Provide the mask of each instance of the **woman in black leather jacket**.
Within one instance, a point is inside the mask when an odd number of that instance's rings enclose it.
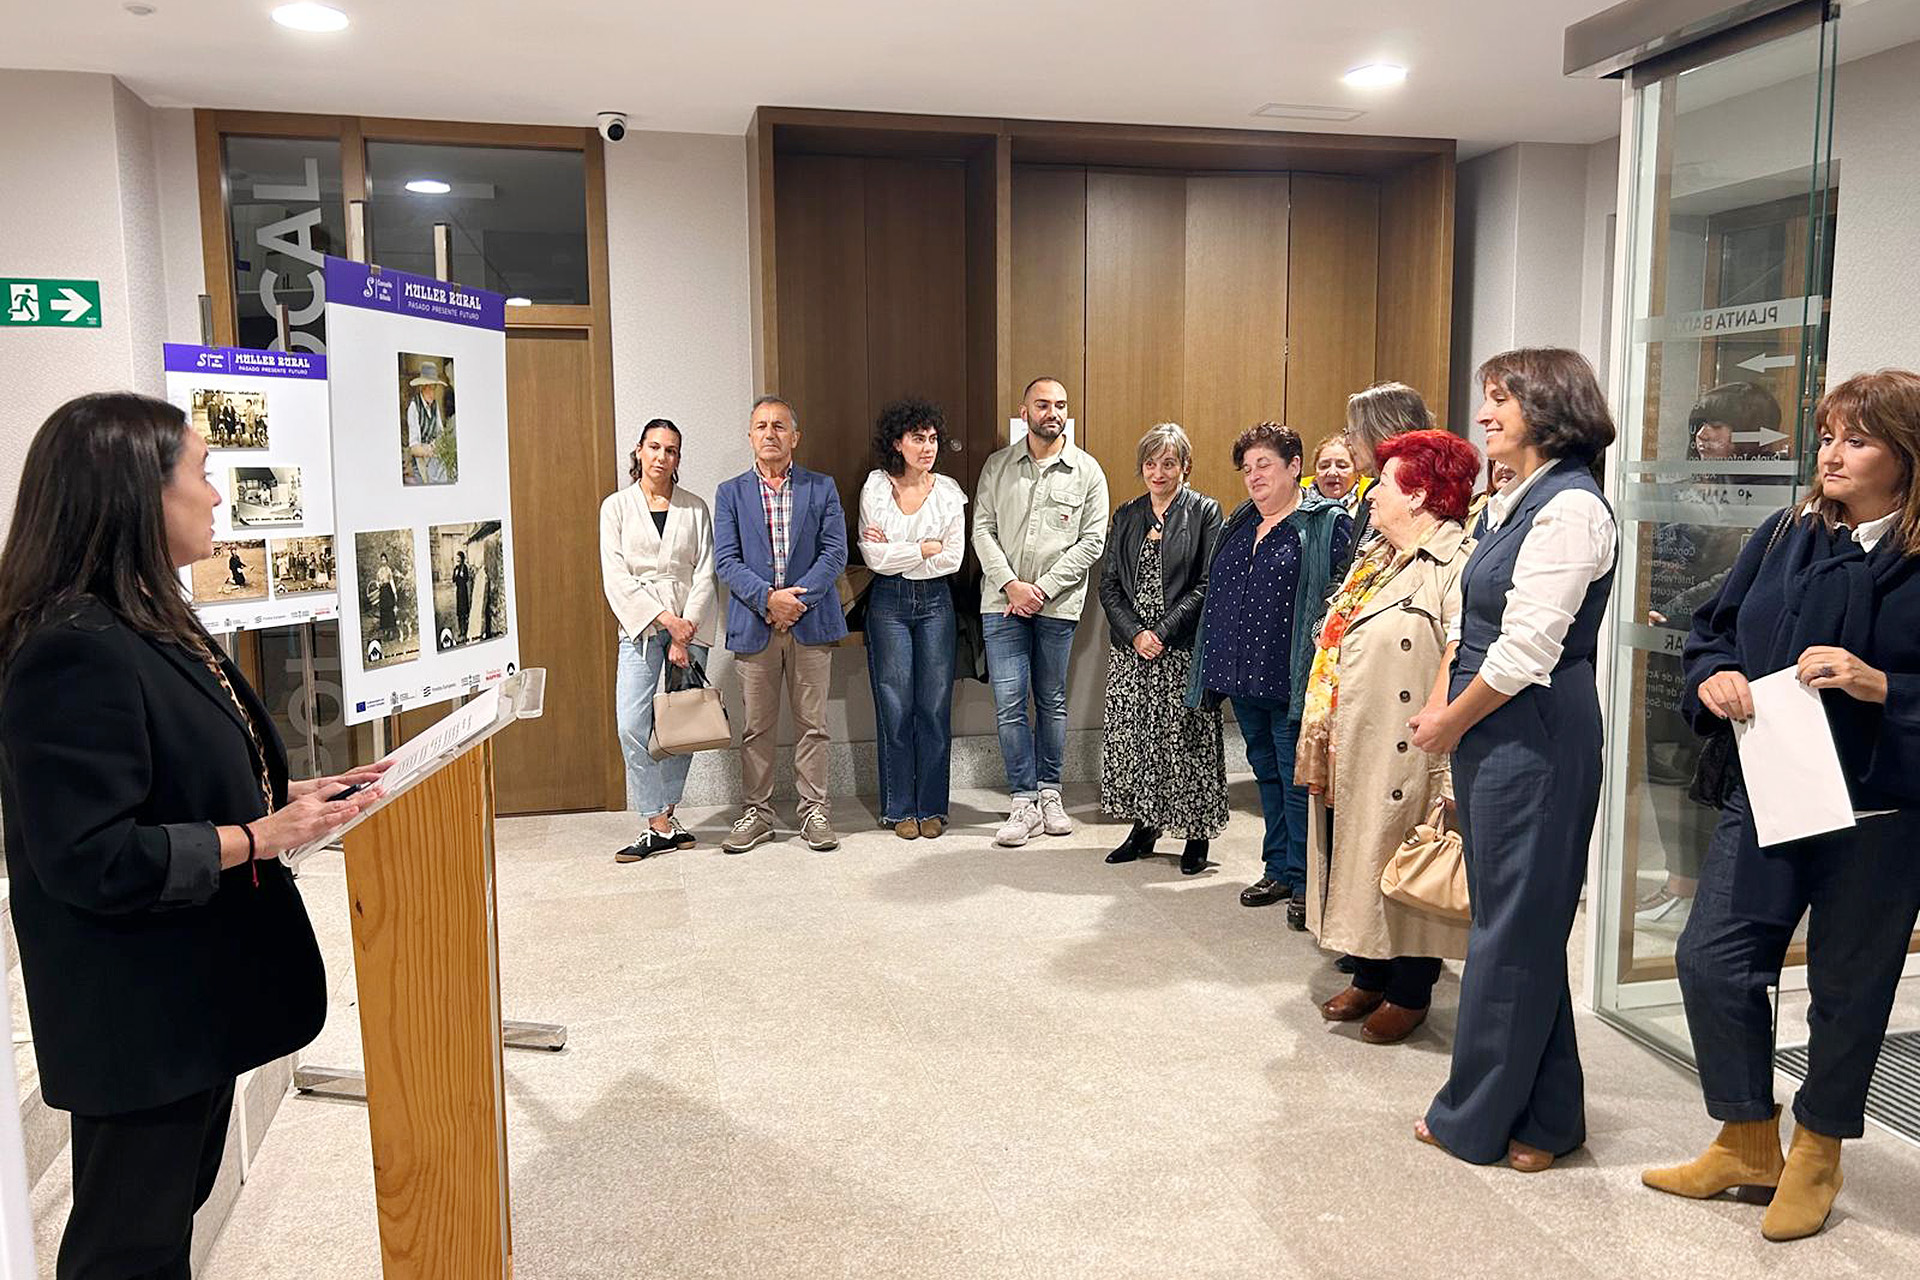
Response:
[[[1177,423],[1155,425],[1141,440],[1136,458],[1147,492],[1118,508],[1111,521],[1099,590],[1112,641],[1107,680],[1101,778],[1102,810],[1108,816],[1133,821],[1129,836],[1105,859],[1109,863],[1130,862],[1150,852],[1163,831],[1184,836],[1181,873],[1191,876],[1206,868],[1209,840],[1226,824],[1227,810],[1221,721],[1218,707],[1187,707],[1187,682],[1211,562],[1223,524],[1219,503],[1186,487],[1191,465],[1191,442]]]

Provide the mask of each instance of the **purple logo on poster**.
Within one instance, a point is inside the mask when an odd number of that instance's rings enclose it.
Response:
[[[504,330],[504,294],[391,269],[382,269],[330,256],[326,260],[326,296],[331,304],[357,307],[487,329]]]
[[[324,380],[326,376],[325,356],[302,351],[286,352],[224,347],[206,347],[170,343],[164,345],[164,370],[170,373],[216,374]]]

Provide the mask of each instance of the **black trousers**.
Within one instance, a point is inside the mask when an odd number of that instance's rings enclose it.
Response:
[[[1432,990],[1442,971],[1443,963],[1439,958],[1404,956],[1384,960],[1357,957],[1353,959],[1352,985],[1361,991],[1383,992],[1387,1002],[1409,1009],[1423,1009],[1429,1006]]]
[[[1915,813],[1908,811],[1860,820],[1857,827],[1786,845],[1777,854],[1759,851],[1746,793],[1737,789],[1725,808],[1706,859],[1692,913],[1676,948],[1677,971],[1707,1110],[1722,1122],[1765,1120],[1773,1115],[1774,1008],[1770,997],[1801,914],[1808,914],[1809,1072],[1792,1105],[1798,1124],[1825,1136],[1847,1139],[1863,1134],[1865,1103],[1920,906],[1920,857],[1915,857]]]
[[[114,1116],[72,1116],[73,1206],[58,1253],[57,1280],[189,1280],[193,1214],[210,1194],[220,1168],[234,1096],[232,1080],[223,1085],[153,1109]]]

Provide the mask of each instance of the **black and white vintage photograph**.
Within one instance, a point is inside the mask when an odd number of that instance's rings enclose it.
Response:
[[[496,520],[431,526],[429,530],[436,641],[439,652],[507,635],[508,629],[501,522]]]
[[[262,393],[196,387],[192,393],[192,424],[213,449],[265,449],[270,447],[266,396]]]
[[[456,430],[453,358],[401,352],[398,378],[402,480],[405,485],[444,485],[458,482],[458,455]]]
[[[358,605],[365,668],[373,669],[413,660],[419,656],[417,584],[412,529],[365,531],[355,535],[355,556],[360,595]]]
[[[266,545],[263,539],[215,541],[212,556],[194,563],[191,570],[192,596],[195,603],[205,605],[236,603],[267,598],[269,587]]]
[[[297,526],[305,521],[300,469],[296,467],[234,467],[231,472],[231,483],[228,499],[232,523],[235,528],[248,528]]]
[[[276,597],[331,591],[336,590],[336,572],[334,540],[331,536],[311,536],[272,540],[269,547],[273,592]]]

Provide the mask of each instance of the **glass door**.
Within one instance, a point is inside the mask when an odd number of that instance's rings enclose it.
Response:
[[[1689,798],[1701,742],[1680,716],[1681,654],[1693,610],[1711,598],[1752,529],[1800,494],[1812,468],[1811,410],[1823,388],[1832,235],[1843,208],[1830,149],[1835,20],[1815,10],[1807,25],[1764,42],[1745,40],[1724,53],[1638,73],[1631,87],[1624,294],[1627,318],[1614,389],[1620,435],[1609,486],[1622,531],[1606,703],[1609,734],[1601,874],[1591,893],[1599,1011],[1677,1058],[1692,1059],[1672,958],[1717,812]]]

